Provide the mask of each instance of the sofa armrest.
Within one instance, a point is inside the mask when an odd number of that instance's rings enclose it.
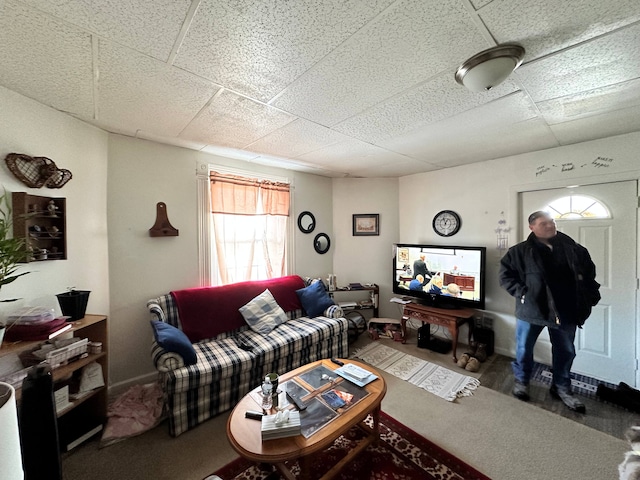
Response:
[[[165,373],[186,366],[182,356],[174,352],[169,352],[165,350],[154,340],[152,343],[151,357],[155,367],[160,372]]]
[[[151,315],[151,320],[161,321],[166,323],[167,321],[164,311],[156,299],[152,299],[147,302],[147,307]]]
[[[344,313],[342,309],[339,305],[331,305],[324,311],[323,316],[327,317],[328,318],[339,318],[344,317]]]

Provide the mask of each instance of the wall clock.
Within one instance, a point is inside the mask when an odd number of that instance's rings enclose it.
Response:
[[[461,218],[456,212],[449,210],[443,210],[436,214],[433,219],[432,225],[435,232],[439,235],[445,237],[453,236],[460,230],[461,224]]]

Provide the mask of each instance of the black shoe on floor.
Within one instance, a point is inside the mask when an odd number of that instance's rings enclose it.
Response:
[[[586,413],[586,408],[584,404],[574,396],[573,396],[569,388],[563,387],[558,387],[555,385],[551,385],[550,392],[553,398],[559,399],[571,410],[580,413]]]
[[[611,388],[599,383],[596,394],[599,399],[619,406],[633,412],[640,413],[640,401],[635,393],[631,393],[624,387],[620,386],[615,389]]]
[[[518,381],[516,381],[513,388],[512,393],[517,399],[524,401],[530,401],[529,390],[529,386],[522,383]]]

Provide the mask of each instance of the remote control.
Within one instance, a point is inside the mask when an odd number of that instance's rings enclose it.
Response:
[[[286,392],[287,397],[293,402],[300,411],[307,409],[307,405],[303,402],[301,398],[296,395],[289,392]]]
[[[245,413],[245,417],[251,419],[257,420],[261,420],[264,415],[262,413],[255,411],[246,411]]]
[[[344,366],[344,362],[341,361],[335,358],[331,358],[331,362],[340,366]]]

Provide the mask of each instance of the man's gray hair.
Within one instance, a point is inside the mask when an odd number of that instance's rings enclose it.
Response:
[[[529,215],[528,220],[528,224],[530,225],[534,224],[537,219],[541,217],[545,217],[549,218],[551,217],[548,212],[542,211],[536,211]]]

